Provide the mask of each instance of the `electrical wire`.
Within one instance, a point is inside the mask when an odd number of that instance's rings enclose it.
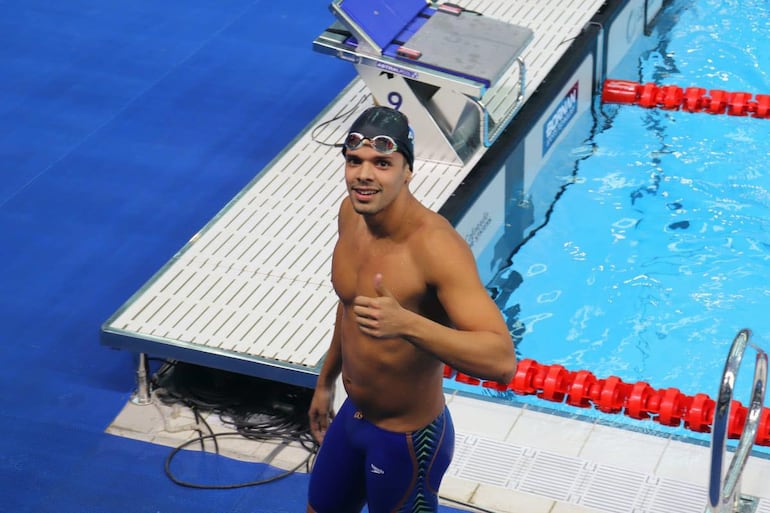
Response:
[[[154,397],[166,405],[181,404],[192,411],[197,428],[198,436],[183,443],[173,449],[167,457],[164,466],[165,473],[172,482],[181,486],[198,489],[230,489],[256,486],[271,483],[291,475],[303,467],[309,472],[318,446],[310,433],[306,415],[311,391],[294,387],[281,386],[240,375],[225,373],[178,362],[170,362],[167,369],[153,376]],[[211,484],[190,482],[175,475],[172,469],[174,458],[184,449],[199,442],[202,451],[206,451],[206,442],[213,442],[214,454],[219,454],[219,439],[224,437],[238,437],[258,441],[271,441],[286,445],[296,443],[307,451],[307,456],[294,467],[264,479],[228,484]],[[222,424],[233,428],[231,432],[215,433],[201,412],[207,412],[218,415]]]
[[[294,467],[288,470],[279,473],[268,478],[240,483],[224,484],[220,485],[216,484],[204,484],[185,481],[176,477],[171,470],[171,463],[175,456],[182,450],[188,446],[205,439],[214,439],[222,437],[235,436],[243,436],[238,432],[230,432],[205,435],[187,441],[172,450],[166,459],[164,466],[165,473],[174,483],[185,487],[199,489],[216,489],[220,490],[233,489],[262,485],[278,481],[293,474],[302,467],[307,465],[314,454],[309,454],[307,457]]]
[[[336,147],[340,146],[340,143],[331,143],[324,141],[318,140],[318,132],[328,125],[334,122],[347,117],[358,109],[360,105],[366,102],[371,96],[370,94],[366,94],[355,104],[351,107],[339,113],[335,116],[320,123],[313,128],[310,133],[311,139],[318,144],[331,147]]]

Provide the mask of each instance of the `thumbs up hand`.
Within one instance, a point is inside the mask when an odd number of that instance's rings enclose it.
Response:
[[[374,287],[378,297],[382,297],[393,298],[392,293],[384,286],[382,274],[377,273],[374,278]]]
[[[354,299],[353,310],[357,324],[363,333],[376,338],[391,338],[401,336],[403,332],[401,328],[406,311],[398,302],[383,282],[383,276],[378,273],[374,278],[375,297],[358,296]]]

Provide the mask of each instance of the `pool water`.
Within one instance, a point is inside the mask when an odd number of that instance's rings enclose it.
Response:
[[[554,203],[548,221],[512,253],[508,265],[488,285],[493,292],[508,289],[509,293],[495,295],[516,340],[519,358],[530,358],[544,364],[560,364],[571,370],[588,369],[600,378],[616,375],[629,384],[643,380],[656,389],[675,387],[688,395],[704,392],[715,398],[730,343],[741,328],[752,329],[754,343],[770,351],[770,119],[646,109],[631,105],[601,105],[597,97],[594,113],[595,134],[583,143],[559,150],[573,155],[574,168],[553,171],[563,180],[565,191]],[[640,52],[629,56],[609,78],[770,95],[770,21],[770,5],[763,1],[726,2],[701,0],[693,2],[674,2],[665,8],[654,32],[639,43]],[[734,397],[747,405],[755,352],[748,348]],[[671,430],[648,421],[644,429]],[[538,399],[538,406],[565,409]],[[495,395],[478,387],[478,394]]]

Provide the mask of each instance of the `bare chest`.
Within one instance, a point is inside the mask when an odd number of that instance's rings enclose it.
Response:
[[[374,284],[376,275],[382,275],[383,284],[403,306],[416,310],[429,294],[424,272],[420,267],[418,259],[408,244],[398,244],[387,241],[367,244],[356,241],[340,240],[334,250],[332,266],[332,280],[334,288],[343,303],[350,303],[358,295],[375,296]]]

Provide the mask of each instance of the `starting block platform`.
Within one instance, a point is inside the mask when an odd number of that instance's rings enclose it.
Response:
[[[337,300],[330,282],[331,255],[336,238],[336,218],[339,204],[346,193],[339,150],[331,145],[341,141],[349,125],[362,110],[376,103],[396,106],[408,115],[417,135],[415,173],[411,190],[428,208],[438,211],[457,191],[501,131],[515,120],[515,114],[554,68],[605,2],[601,0],[544,0],[517,2],[506,0],[473,0],[457,13],[419,0],[420,11],[389,13],[395,20],[387,33],[378,31],[377,20],[395,3],[384,0],[358,2],[335,0],[330,6],[337,19],[312,42],[316,51],[350,61],[360,73],[316,119],[101,326],[101,344],[139,354],[177,360],[313,388],[331,337]]]
[[[353,63],[378,104],[392,106],[407,113],[411,124],[421,140],[416,149],[420,158],[461,165],[482,147],[489,147],[512,118],[524,97],[526,67],[521,55],[535,35],[531,28],[491,17],[451,4],[433,4],[420,0],[335,0],[330,7],[338,21],[314,41],[314,49]]]

